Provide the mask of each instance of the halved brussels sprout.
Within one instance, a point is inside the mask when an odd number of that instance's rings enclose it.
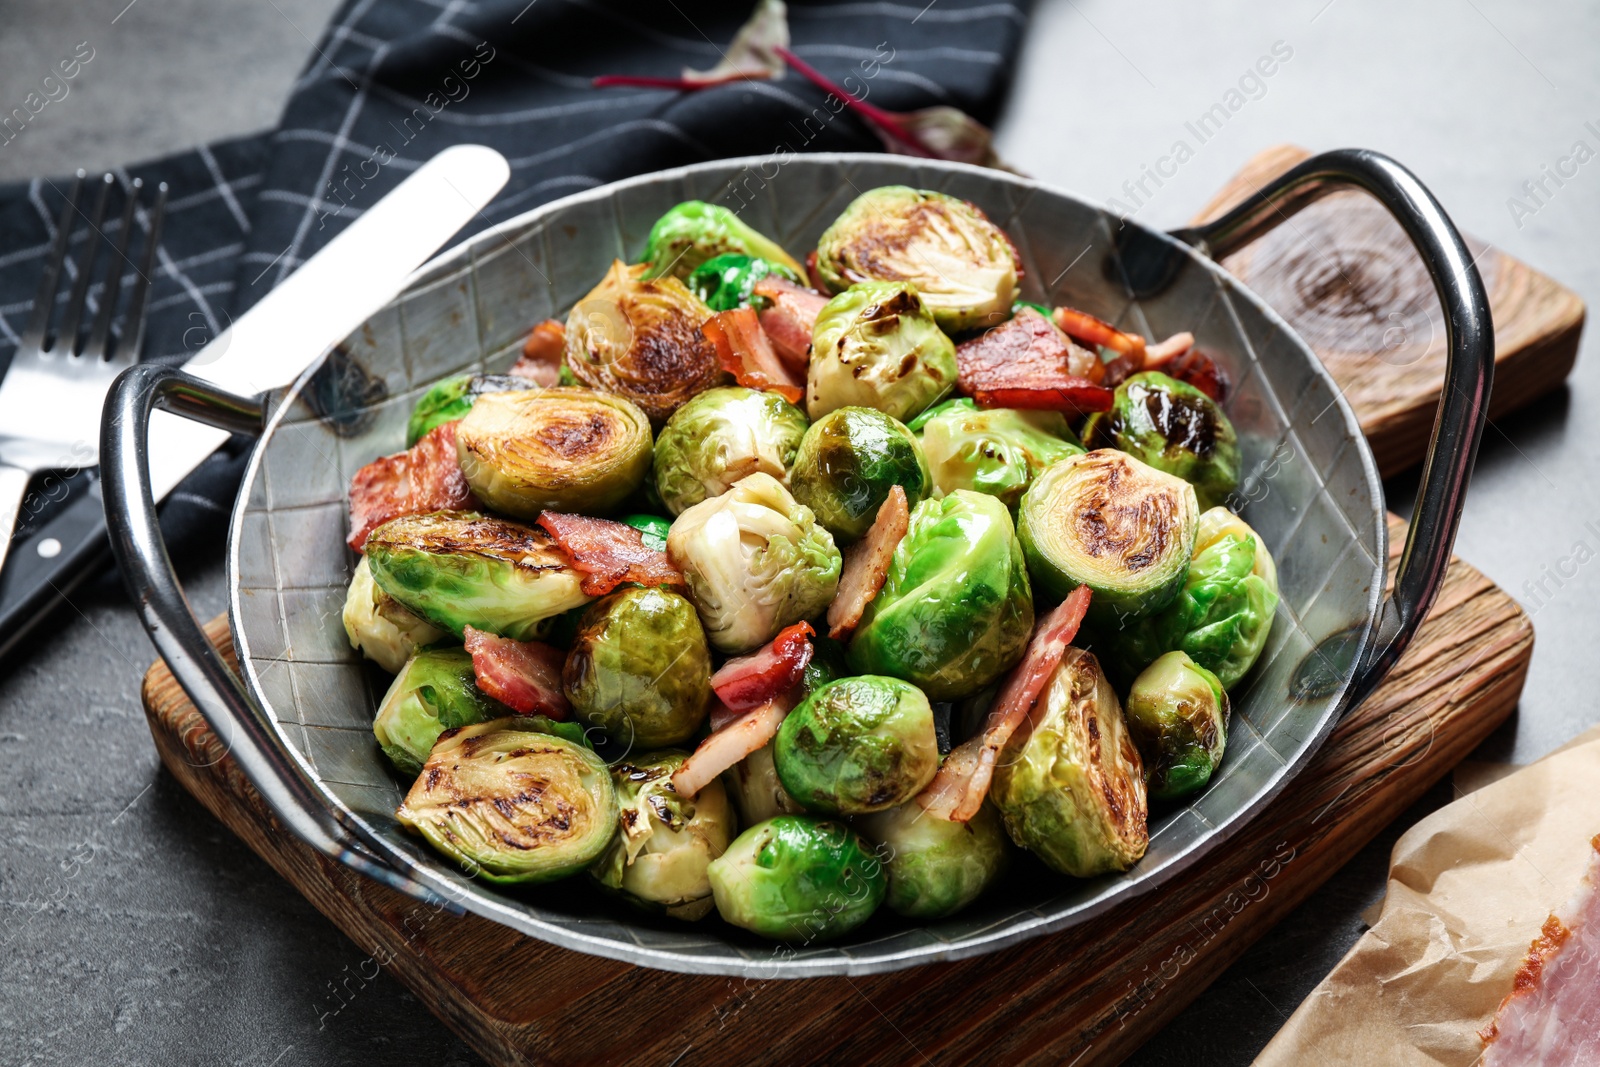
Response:
[[[1032,851],[1054,869],[1079,878],[1128,869],[1144,855],[1148,842],[1148,812],[1143,765],[1125,724],[1117,698],[1092,653],[1069,647],[1030,715],[1031,728],[1016,731],[997,759],[990,797],[1003,816],[1008,833],[1016,843]]]
[[[806,284],[804,278],[784,266],[759,257],[738,253],[728,253],[713,257],[695,268],[688,276],[686,284],[690,290],[714,311],[727,311],[752,304],[752,291],[757,282],[770,275],[777,275],[797,284]]]
[[[778,480],[763,472],[746,476],[725,493],[690,507],[674,521],[668,540],[668,558],[682,572],[712,646],[727,654],[745,653],[771,640],[781,629],[822,612],[835,596],[843,560],[829,533],[817,523],[811,509],[798,504]]]
[[[421,834],[434,848],[460,862],[470,873],[500,884],[544,882],[582,871],[598,857],[618,830],[619,805],[606,765],[586,746],[529,728],[519,717],[472,725],[442,734],[397,813],[398,821]]]
[[[1129,731],[1146,767],[1150,798],[1161,800],[1181,798],[1204,788],[1224,756],[1230,702],[1218,677],[1178,650],[1161,656],[1138,676],[1130,691],[1126,707]]]
[[[1026,648],[1035,619],[1027,570],[1008,510],[996,498],[959,489],[940,500],[925,500],[912,511],[908,532],[895,550],[882,591],[867,607],[848,650],[849,664],[859,673],[884,674],[914,682],[931,700],[952,701],[979,691],[1017,663]]]
[[[1128,619],[1150,614],[1170,604],[1181,589],[1196,537],[1198,509],[1192,486],[1114,449],[1100,449],[1057,462],[1038,475],[1023,497],[1018,512],[1018,532],[1032,579],[1047,594],[1060,600],[1082,583],[1094,591],[1089,614],[1098,620]]]
[[[456,432],[458,461],[475,494],[489,507],[532,522],[545,509],[600,515],[615,509],[640,488],[651,466],[651,426],[643,411],[623,398],[583,388],[555,387],[482,395],[461,421]]]
[[[932,779],[940,764],[933,715],[927,697],[913,685],[891,677],[867,676],[839,679],[818,689],[785,718],[773,743],[778,775],[789,794],[809,809],[828,814],[855,815],[884,810],[910,800]]]
[[[602,281],[571,309],[565,328],[565,364],[582,384],[624,398],[642,409],[658,429],[680,405],[696,394],[721,383],[726,378],[714,347],[699,329],[712,312],[674,276],[643,280],[644,266],[629,267],[617,260]]]
[[[808,415],[814,420],[844,406],[871,407],[905,422],[953,390],[958,376],[954,344],[939,328],[913,285],[906,282],[868,282],[853,286],[829,300],[815,320],[806,394]]]
[[[369,537],[364,553],[377,586],[409,610],[460,639],[466,625],[515,640],[530,640],[543,636],[553,618],[592,599],[581,588],[582,576],[543,530],[471,512],[442,512],[401,517],[376,528]]]
[[[1115,447],[1154,467],[1192,483],[1201,509],[1220,504],[1239,487],[1241,455],[1235,430],[1217,402],[1196,387],[1155,371],[1137,373],[1118,385],[1112,410],[1091,415],[1084,428],[1084,438],[1091,448]]]
[[[668,751],[632,757],[612,765],[610,771],[621,812],[619,832],[589,871],[600,884],[647,910],[658,910],[671,917],[690,921],[704,917],[714,908],[706,867],[727,849],[736,832],[735,816],[720,782],[712,781],[693,798],[679,797],[669,777],[687,758],[686,752]]]
[[[835,292],[864,281],[910,282],[914,284],[941,327],[953,333],[996,324],[1008,317],[1018,292],[1019,264],[1009,238],[974,205],[944,194],[901,186],[872,189],[857,198],[821,237],[817,251],[817,270],[823,282]]]
[[[962,488],[995,496],[1014,511],[1029,485],[1042,470],[1058,461],[1084,452],[1062,413],[979,407],[971,398],[958,397],[923,412],[910,426],[920,440],[937,495],[945,495]]]
[[[357,562],[342,613],[342,621],[351,646],[390,673],[397,673],[416,650],[444,640],[448,634],[408,610],[379,588],[372,578],[367,557],[363,555]]]
[[[952,915],[974,901],[1006,869],[1010,846],[1000,816],[992,805],[985,803],[971,821],[963,823],[928,814],[919,804],[912,802],[855,820],[862,833],[877,843],[886,860],[889,884],[886,905],[898,914],[915,919],[937,919]]]
[[[845,934],[867,920],[883,900],[888,887],[884,866],[867,842],[842,823],[786,814],[744,830],[723,855],[711,863],[708,872],[717,909],[723,920],[769,938],[808,943],[825,941]]]
[[[620,521],[640,531],[642,539],[646,547],[653,551],[665,551],[671,520],[660,516],[644,514],[636,514],[623,517]]]
[[[1278,600],[1277,569],[1258,535],[1245,522],[1222,506],[1200,515],[1194,553],[1188,565],[1182,590],[1173,603],[1158,613],[1117,629],[1106,628],[1096,633],[1096,647],[1105,646],[1109,663],[1121,677],[1130,678],[1167,651],[1184,650],[1196,663],[1215,674],[1225,690],[1234,687],[1253,666],[1267,641]]]
[[[429,431],[440,425],[463,418],[472,407],[478,396],[490,393],[526,390],[530,387],[527,379],[510,375],[462,375],[443,380],[432,387],[418,399],[408,420],[407,435],[407,448],[413,446]]]
[[[459,646],[417,653],[403,665],[384,696],[373,723],[374,735],[381,749],[400,773],[413,777],[419,773],[436,740],[443,731],[508,716],[512,711],[477,689],[471,656]]]
[[[831,411],[813,423],[801,442],[790,474],[790,487],[796,499],[812,509],[818,519],[840,543],[852,543],[865,534],[894,485],[901,485],[911,507],[928,495],[930,476],[922,450],[912,432],[896,419],[870,408],[846,407]]]
[[[654,482],[663,504],[674,516],[707,498],[719,496],[742,478],[759,471],[786,482],[798,448],[809,424],[805,413],[775,392],[736,387],[714,388],[694,397],[675,412],[659,435],[654,452]]]
[[[705,719],[709,708],[711,663],[705,635],[694,607],[685,598],[665,588],[621,588],[591,606],[583,617],[563,671],[563,689],[579,720],[604,730],[610,738],[634,750],[654,748],[688,741]]]
[[[705,262],[723,254],[736,253],[759,258],[781,268],[786,275],[798,283],[804,279],[804,268],[775,242],[758,232],[725,207],[698,201],[686,201],[671,209],[652,226],[641,261],[648,266],[647,278],[671,275],[681,279],[687,278]]]

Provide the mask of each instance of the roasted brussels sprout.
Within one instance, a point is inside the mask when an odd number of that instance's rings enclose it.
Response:
[[[867,920],[883,900],[888,887],[884,865],[866,841],[842,823],[786,814],[746,829],[708,869],[717,910],[725,921],[770,938],[796,942],[821,942],[845,934]]]
[[[807,810],[787,792],[777,774],[774,756],[774,745],[770,742],[761,748],[753,752],[722,774],[722,781],[738,809],[742,825],[750,826],[784,814],[803,814]]]
[[[1198,512],[1194,491],[1189,484],[1114,449],[1100,449],[1059,461],[1040,473],[1023,497],[1018,511],[1018,531],[1032,580],[1047,594],[1058,600],[1082,583],[1092,589],[1091,619],[1124,620],[1150,614],[1170,604],[1181,589],[1195,542]]]
[[[941,327],[952,334],[998,323],[1009,317],[1018,289],[1019,264],[1009,238],[974,205],[941,193],[894,185],[871,190],[858,197],[819,239],[816,268],[822,281],[835,292],[865,281],[908,282],[914,284]]]
[[[938,919],[956,913],[977,898],[1006,868],[1010,847],[998,812],[988,803],[966,824],[928,814],[919,804],[912,802],[855,820],[862,833],[878,844],[888,871],[887,907],[899,914],[913,919]]]
[[[671,520],[656,515],[636,514],[623,517],[620,521],[640,531],[645,546],[653,551],[665,551]]]
[[[793,281],[800,282],[804,277],[803,267],[775,242],[756,231],[727,208],[699,201],[686,201],[671,209],[652,226],[641,261],[648,265],[647,279],[667,275],[686,279],[706,261],[728,253],[736,253],[765,260]]]
[[[745,477],[721,496],[694,505],[674,520],[668,540],[668,558],[683,574],[712,646],[727,654],[745,653],[769,641],[783,628],[824,611],[836,592],[842,564],[842,555],[810,509],[797,503],[778,480],[762,472]]]
[[[1129,734],[1114,691],[1091,653],[1069,647],[1040,697],[1043,713],[1035,706],[1031,730],[1018,730],[998,756],[990,794],[1012,839],[1064,874],[1082,877],[1129,869],[1144,854],[1148,841],[1148,814],[1143,765]]]
[[[926,696],[916,687],[898,679],[878,675],[840,679],[820,687],[786,717],[773,743],[778,775],[789,794],[810,810],[827,814],[856,815],[883,810],[910,800],[932,779],[938,768],[939,758],[932,711]]]
[[[1084,427],[1084,438],[1091,448],[1114,447],[1135,456],[1149,465],[1192,483],[1201,509],[1219,505],[1238,488],[1240,477],[1240,452],[1234,428],[1215,400],[1193,386],[1156,371],[1136,373],[1117,386],[1113,409],[1092,415]]]
[[[933,320],[914,286],[905,282],[868,282],[853,286],[830,300],[819,312],[813,330],[813,349],[808,371],[806,399],[808,413],[813,420],[845,406],[871,407],[905,422],[952,391],[958,378],[954,345]]]
[[[342,613],[342,621],[351,646],[392,674],[399,672],[414,651],[446,639],[447,633],[409,611],[380,589],[372,579],[367,558],[363,555],[357,563]]]
[[[1276,568],[1260,538],[1246,523],[1224,507],[1216,507],[1200,515],[1194,553],[1188,565],[1181,592],[1172,604],[1153,616],[1097,630],[1095,644],[1106,649],[1108,663],[1119,676],[1130,678],[1163,654],[1177,649],[1186,652],[1196,663],[1215,674],[1225,689],[1232,689],[1254,665],[1268,638],[1278,599]]]
[[[643,411],[625,399],[584,388],[555,387],[482,395],[456,428],[459,465],[476,495],[491,508],[532,522],[545,509],[600,514],[614,510],[640,488],[651,466],[651,428]]]
[[[775,392],[736,387],[710,389],[694,397],[675,412],[659,435],[654,452],[654,480],[662,503],[674,516],[707,498],[719,496],[743,477],[761,471],[786,483],[798,448],[809,424],[805,413]]]
[[[1230,702],[1218,677],[1179,650],[1162,655],[1138,676],[1130,691],[1126,707],[1128,729],[1144,761],[1150,798],[1160,800],[1177,799],[1204,788],[1224,755]]]
[[[806,431],[794,461],[789,487],[798,501],[810,508],[839,543],[853,543],[870,527],[893,486],[900,485],[912,507],[929,494],[930,478],[926,460],[914,435],[901,422],[872,408],[844,407],[822,416]]]
[[[964,397],[949,400],[921,414],[910,426],[921,443],[937,495],[945,495],[962,488],[996,497],[1014,511],[1034,478],[1051,463],[1084,452],[1063,415],[1058,412],[979,408],[973,400]]]
[[[805,284],[805,279],[780,264],[774,264],[763,258],[737,253],[726,253],[705,261],[688,276],[686,284],[690,290],[714,311],[727,311],[751,304],[753,287],[763,278],[774,274],[797,284]]]
[[[379,746],[400,773],[415,777],[442,731],[509,716],[511,710],[477,689],[471,656],[459,647],[418,652],[403,665],[383,698],[372,726]]]
[[[520,718],[505,718],[469,726],[441,735],[398,811],[397,820],[421,834],[436,849],[460,862],[470,873],[501,884],[549,881],[582,870],[598,857],[618,830],[619,805],[606,765],[586,746],[532,729]]]
[[[420,397],[414,406],[407,427],[407,448],[413,446],[429,431],[442,424],[463,418],[472,407],[478,396],[490,393],[527,390],[530,386],[527,379],[510,375],[462,375],[439,382]]]
[[[552,618],[593,599],[581,591],[582,576],[543,530],[471,512],[437,512],[398,518],[378,527],[368,538],[365,553],[374,583],[402,606],[460,639],[466,625],[518,641],[544,636]]]
[[[693,605],[667,588],[621,588],[591,606],[583,617],[563,671],[563,689],[579,720],[604,730],[610,738],[637,751],[685,742],[704,722],[709,707],[711,664],[705,635]]]
[[[970,695],[990,684],[1021,658],[1033,628],[1034,612],[1028,575],[1009,512],[996,498],[958,489],[940,500],[925,500],[913,510],[908,531],[895,551],[884,586],[865,612],[848,649],[849,664],[857,673],[884,674],[914,682],[931,700],[948,701]]]
[[[679,797],[669,778],[688,756],[683,752],[667,751],[626,758],[609,769],[621,811],[619,832],[590,869],[591,875],[604,887],[649,910],[658,910],[674,918],[697,921],[714,908],[706,867],[729,846],[736,829],[734,814],[721,784],[713,781],[692,798]]]
[[[644,266],[629,267],[617,260],[602,282],[572,308],[565,327],[565,364],[580,383],[629,400],[645,412],[656,429],[691,396],[721,383],[725,377],[714,347],[699,329],[712,312],[674,276],[643,280]]]

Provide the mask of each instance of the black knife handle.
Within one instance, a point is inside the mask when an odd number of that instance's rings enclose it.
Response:
[[[0,572],[0,657],[6,656],[41,621],[87,579],[103,571],[109,555],[100,481],[97,472],[75,487],[68,502],[38,527],[21,529],[11,545],[4,570]]]

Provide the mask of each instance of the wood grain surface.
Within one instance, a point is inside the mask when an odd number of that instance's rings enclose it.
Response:
[[[1402,230],[1377,201],[1361,192],[1336,193],[1300,212],[1256,242],[1223,261],[1223,265],[1281,314],[1316,351],[1355,409],[1385,478],[1418,464],[1425,453],[1442,384],[1446,351],[1443,315],[1431,282]],[[1466,240],[1489,293],[1496,340],[1496,373],[1489,418],[1497,418],[1560,386],[1574,365],[1586,310],[1577,294],[1525,264],[1468,236]],[[1255,156],[1193,220],[1197,223],[1217,217],[1311,153],[1295,146],[1279,146]]]
[[[1314,761],[1227,847],[1162,889],[1078,928],[975,959],[870,977],[773,982],[666,974],[557,949],[480,918],[434,910],[366,880],[311,851],[276,825],[220,743],[161,663],[151,668],[142,691],[152,733],[168,771],[367,953],[366,977],[385,966],[467,1042],[494,1064],[1013,1063],[1090,1065],[1118,1062],[1180,1010],[1253,943],[1480,742],[1515,707],[1532,649],[1532,627],[1514,601],[1459,559],[1414,643],[1379,690],[1340,725]],[[221,618],[209,630],[231,659],[231,639]],[[1404,530],[1392,520],[1392,568]]]

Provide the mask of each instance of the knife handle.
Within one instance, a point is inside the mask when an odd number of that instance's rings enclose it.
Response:
[[[76,489],[68,503],[40,527],[13,539],[10,550],[10,565],[0,572],[0,657],[5,657],[46,613],[46,609],[96,573],[108,552],[101,488],[98,473],[92,473],[85,485]]]

